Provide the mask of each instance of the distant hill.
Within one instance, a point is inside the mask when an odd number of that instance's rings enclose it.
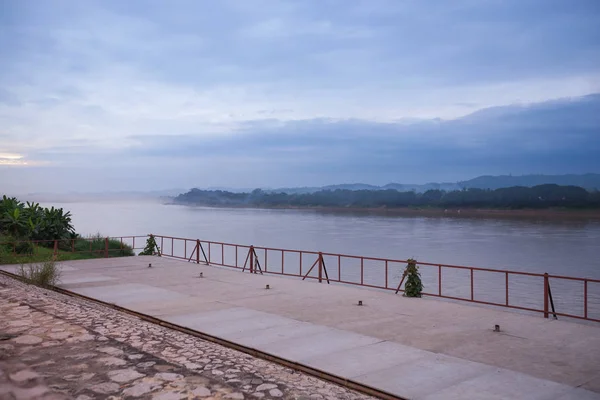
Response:
[[[420,193],[430,190],[444,190],[448,191],[460,189],[461,187],[455,183],[438,183],[416,184],[407,184],[391,183],[381,186],[359,183],[355,183],[353,184],[344,184],[330,185],[319,187],[306,187],[266,189],[267,188],[262,189],[266,192],[273,193],[300,194],[306,194],[313,193],[324,190],[350,190],[354,191],[361,190],[386,190],[390,189],[403,192],[408,191],[413,191]],[[226,189],[233,192],[235,190]]]
[[[419,193],[424,192],[428,190],[441,190],[450,191],[457,190],[461,188],[457,183],[429,183],[420,185],[418,184],[408,184],[390,183],[381,187],[381,189],[393,189],[399,191],[415,191]]]
[[[513,176],[509,175],[493,176],[480,176],[469,180],[452,183],[448,182],[442,183],[412,184],[390,183],[382,186],[360,183],[330,185],[319,187],[307,187],[266,189],[262,189],[266,192],[274,193],[303,194],[313,193],[323,190],[382,190],[393,189],[401,192],[414,191],[418,193],[422,193],[430,190],[439,190],[450,191],[459,190],[464,188],[497,189],[517,186],[530,187],[546,184],[555,184],[563,186],[576,186],[581,187],[587,190],[600,190],[600,174],[589,173],[578,175],[574,174],[564,175],[533,175]]]
[[[458,182],[458,186],[466,188],[494,189],[518,186],[531,187],[544,184],[555,184],[565,186],[576,186],[584,188],[587,190],[600,190],[600,174],[589,173],[580,175],[571,174],[565,175],[530,175],[514,176],[510,175],[492,176],[482,176],[466,181]]]

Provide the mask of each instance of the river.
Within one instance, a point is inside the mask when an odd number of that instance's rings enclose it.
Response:
[[[600,279],[600,221],[576,219],[512,218],[394,216],[369,213],[330,212],[306,210],[226,209],[171,205],[149,202],[82,202],[54,204],[72,212],[74,226],[79,233],[115,236],[156,234],[268,247],[285,248],[398,259],[414,258],[423,262],[439,263]],[[469,280],[468,275],[444,280],[444,291],[453,295],[469,296]],[[528,282],[525,277],[516,282],[511,282],[511,290],[517,293],[510,298],[518,298],[520,292],[535,291],[535,304],[539,303],[540,282]],[[502,301],[505,287],[499,284],[478,286],[476,295],[487,300]],[[581,291],[579,282],[571,284],[567,282],[553,290],[560,301],[564,292]],[[435,271],[422,268],[427,289],[436,292]],[[600,303],[600,284],[590,283],[589,294]],[[568,302],[579,311],[582,294],[577,294],[579,298]],[[475,283],[488,279],[482,271]],[[390,280],[398,279],[398,274]]]

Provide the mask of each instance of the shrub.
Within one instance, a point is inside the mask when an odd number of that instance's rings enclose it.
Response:
[[[49,260],[39,264],[21,264],[19,272],[19,275],[28,283],[43,287],[48,287],[57,285],[60,281],[61,271],[54,260]]]
[[[31,242],[24,239],[17,238],[11,235],[0,235],[0,241],[1,245],[7,253],[26,254],[33,254],[34,248],[33,244]]]
[[[17,242],[15,246],[15,250],[17,254],[33,254],[34,250],[34,248],[33,244],[29,241],[19,241],[21,242]]]
[[[74,250],[80,254],[87,255],[93,257],[104,257],[106,245],[106,238],[102,237],[100,232],[87,238],[77,238],[74,243]],[[108,256],[112,257],[131,256],[136,255],[129,244],[123,243],[118,239],[108,239]],[[71,246],[71,241],[69,240],[69,246]],[[71,251],[70,247],[69,249],[65,251]]]
[[[404,272],[404,276],[406,279],[405,287],[404,296],[409,297],[421,297],[422,295],[423,286],[420,275],[418,271],[419,268],[416,263],[416,260],[409,258],[407,266]]]

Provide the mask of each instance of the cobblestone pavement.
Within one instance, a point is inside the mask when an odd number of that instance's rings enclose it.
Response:
[[[133,316],[91,302],[24,284],[0,274],[0,399],[63,399],[74,398],[80,400],[99,399],[146,398],[163,400],[192,399],[369,399],[371,398],[286,368],[204,340],[140,320]]]

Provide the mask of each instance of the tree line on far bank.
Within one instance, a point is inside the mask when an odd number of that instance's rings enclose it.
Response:
[[[578,186],[562,186],[554,184],[545,184],[532,187],[511,187],[492,190],[470,188],[456,191],[430,190],[423,193],[417,193],[413,191],[403,192],[392,190],[323,190],[312,193],[298,194],[274,193],[257,189],[249,193],[235,193],[226,191],[193,189],[174,198],[174,203],[213,206],[285,207],[376,208],[469,208],[492,209],[546,209],[550,208],[589,209],[600,208],[600,192],[596,191],[590,192]]]

